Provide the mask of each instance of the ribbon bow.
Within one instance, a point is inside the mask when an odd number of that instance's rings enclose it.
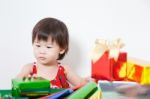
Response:
[[[114,60],[117,60],[119,55],[120,49],[125,45],[119,37],[118,39],[110,41],[108,40],[100,39],[96,39],[95,44],[95,46],[92,52],[92,56],[91,57],[93,62],[96,62],[107,50],[109,53],[109,58],[114,58]]]

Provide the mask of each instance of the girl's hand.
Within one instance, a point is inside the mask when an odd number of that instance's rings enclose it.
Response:
[[[90,82],[91,81],[96,82],[96,79],[92,78],[89,76],[85,78],[86,82]]]

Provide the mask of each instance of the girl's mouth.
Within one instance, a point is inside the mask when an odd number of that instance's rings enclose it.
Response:
[[[43,60],[47,59],[44,57],[39,57],[38,59]]]

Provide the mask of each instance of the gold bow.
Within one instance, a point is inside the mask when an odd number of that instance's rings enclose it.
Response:
[[[116,61],[118,59],[119,53],[121,48],[125,45],[119,37],[118,39],[110,41],[109,40],[101,39],[96,39],[95,44],[95,46],[92,52],[92,53],[91,57],[93,62],[95,62],[107,51],[109,51],[109,58],[114,58]]]

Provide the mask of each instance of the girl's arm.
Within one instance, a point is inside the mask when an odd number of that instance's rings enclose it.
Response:
[[[83,78],[82,78],[75,73],[74,73],[72,69],[67,66],[63,67],[65,68],[65,71],[67,79],[70,83],[74,86],[82,84],[85,84],[89,81],[87,79]]]
[[[16,77],[17,78],[21,78],[28,77],[30,75],[32,68],[33,64],[28,64],[24,66],[23,66],[22,70],[20,72]]]

